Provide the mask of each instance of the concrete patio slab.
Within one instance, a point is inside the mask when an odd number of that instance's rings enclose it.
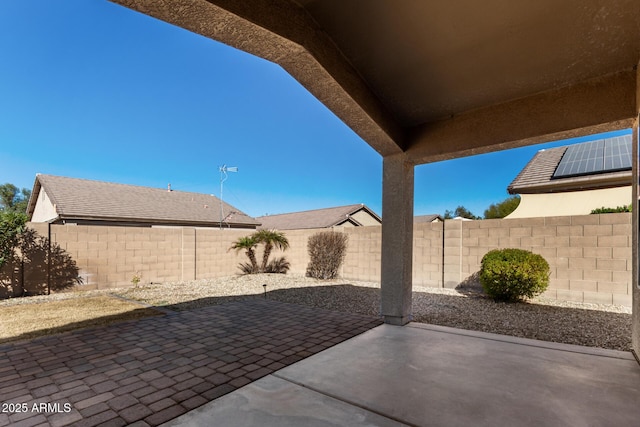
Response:
[[[405,425],[376,414],[276,377],[270,375],[240,389],[235,392],[220,398],[210,404],[190,412],[163,425],[163,427],[174,427],[178,426],[199,427],[221,426],[230,427],[260,426],[265,427],[288,427],[303,426],[307,427],[360,426],[400,427]],[[214,418],[208,417],[211,412],[215,414]]]
[[[240,419],[244,426],[260,426],[277,414],[279,425],[306,426],[313,419],[319,426],[326,417],[325,406],[317,404],[319,394],[332,402],[338,400],[351,407],[352,418],[365,411],[381,415],[380,424],[371,419],[369,425],[384,425],[392,420],[412,426],[599,426],[636,425],[640,417],[640,367],[630,353],[597,349],[417,324],[402,327],[383,325],[268,376],[289,382],[290,386],[278,385],[289,393],[293,390],[306,390],[296,395],[295,404],[283,403],[282,397],[255,387],[265,387],[254,383],[249,390],[240,389],[221,400],[202,406],[198,411],[176,419],[169,425],[226,425],[227,420]],[[338,420],[331,425],[352,425]]]

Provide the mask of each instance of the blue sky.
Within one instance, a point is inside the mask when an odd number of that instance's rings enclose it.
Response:
[[[364,203],[381,214],[382,160],[378,154],[277,65],[103,0],[1,0],[0,7],[0,182],[31,188],[36,173],[42,173],[162,188],[167,188],[220,195],[219,165],[237,166],[240,172],[229,175],[224,187],[224,200],[253,216],[360,203]],[[415,214],[441,213],[462,204],[478,216],[491,204],[507,198],[506,187],[539,149],[587,140],[591,137],[418,166],[415,175]]]

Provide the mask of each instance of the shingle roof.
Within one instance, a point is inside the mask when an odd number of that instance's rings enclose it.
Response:
[[[437,219],[441,221],[444,219],[438,214],[430,214],[428,215],[424,215],[414,216],[414,222],[419,223],[430,223],[436,220]]]
[[[363,209],[376,218],[381,221],[376,214],[363,204],[355,204],[351,205],[313,210],[257,217],[256,220],[262,223],[260,228],[265,229],[287,230],[296,229],[326,228],[338,225],[347,221],[360,225],[357,221],[349,217],[358,211]]]
[[[623,171],[601,173],[563,178],[552,178],[555,171],[564,154],[569,146],[539,150],[506,189],[511,194],[544,193],[583,190],[627,185],[631,185],[631,172],[627,170]]]
[[[51,200],[60,218],[94,220],[143,222],[185,225],[189,224],[210,226],[219,224],[221,215],[219,199],[211,195],[114,183],[39,174],[36,178],[29,206],[28,213],[32,215],[40,188],[44,190]],[[223,202],[223,214],[227,225],[258,225],[257,221],[231,205]]]

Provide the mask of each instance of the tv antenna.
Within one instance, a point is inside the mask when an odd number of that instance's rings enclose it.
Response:
[[[238,167],[227,167],[226,164],[219,167],[220,175],[220,228],[222,231],[222,224],[224,219],[223,202],[223,183],[227,180],[228,176],[227,177],[227,172],[238,172]]]

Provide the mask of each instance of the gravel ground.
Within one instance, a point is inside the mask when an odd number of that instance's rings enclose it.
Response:
[[[455,290],[414,286],[413,301],[413,320],[419,322],[542,340],[627,351],[631,349],[631,308],[620,306],[566,302],[537,298],[527,303],[497,303],[483,295],[477,285],[472,284],[462,289]],[[299,276],[274,274],[259,274],[192,281],[142,285],[136,288],[66,293],[40,297],[18,298],[0,302],[0,306],[110,293],[156,306],[163,306],[172,310],[183,310],[251,298],[263,298],[266,283],[267,298],[289,303],[302,304],[332,310],[378,316],[380,311],[379,283],[340,280],[322,281]]]

